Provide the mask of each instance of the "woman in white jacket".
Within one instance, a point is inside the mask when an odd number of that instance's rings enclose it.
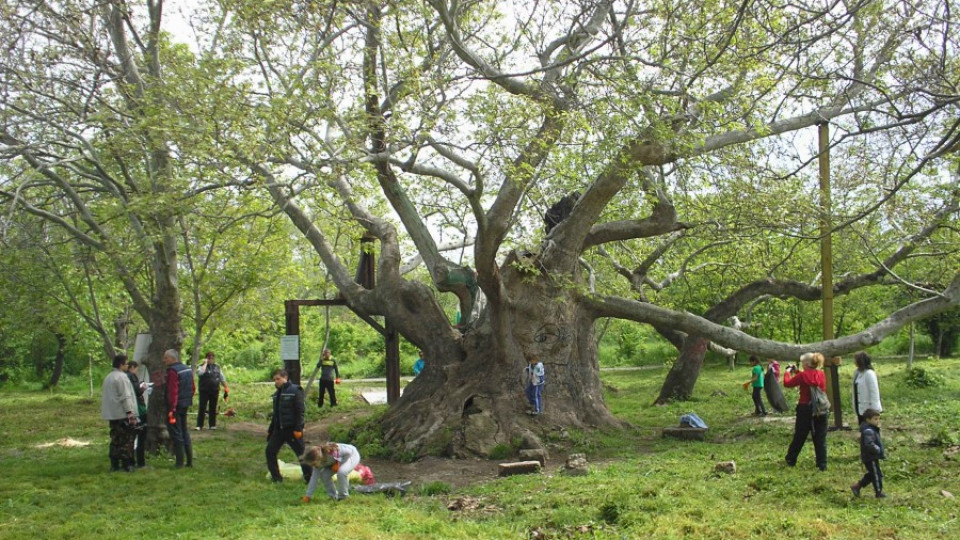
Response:
[[[862,424],[865,419],[863,415],[869,409],[873,409],[879,412],[883,410],[881,405],[878,381],[876,373],[872,367],[872,361],[868,354],[862,351],[855,354],[854,360],[857,369],[854,374],[853,381],[853,399],[854,409],[858,418],[858,424]]]

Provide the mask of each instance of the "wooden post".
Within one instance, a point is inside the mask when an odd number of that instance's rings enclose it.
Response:
[[[300,336],[299,302],[292,300],[288,300],[284,302],[285,312],[285,334],[291,336]],[[289,381],[299,386],[300,382],[301,363],[299,358],[295,360],[284,360],[284,368],[287,372]]]
[[[834,340],[833,324],[834,320],[833,299],[834,301],[832,257],[832,207],[830,169],[829,124],[823,121],[819,126],[819,169],[821,218],[820,222],[821,242],[822,298],[822,323],[823,341]],[[839,358],[829,358],[824,367],[826,376],[827,388],[834,414],[834,428],[842,428],[842,417],[838,370]]]
[[[385,343],[386,355],[387,403],[391,405],[395,403],[399,398],[401,394],[400,389],[400,341],[398,333],[388,321],[386,327]]]

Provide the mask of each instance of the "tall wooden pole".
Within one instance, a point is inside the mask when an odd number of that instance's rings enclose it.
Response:
[[[824,341],[834,339],[833,280],[832,255],[832,211],[829,144],[829,124],[824,122],[819,124],[819,171],[821,218],[820,222],[822,283],[822,333]],[[838,370],[840,358],[827,358],[825,369],[828,391],[834,415],[834,428],[842,428],[842,417]]]

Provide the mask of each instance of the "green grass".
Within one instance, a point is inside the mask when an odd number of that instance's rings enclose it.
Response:
[[[960,495],[960,463],[945,458],[943,445],[960,441],[960,360],[925,360],[916,363],[941,382],[936,386],[919,388],[909,383],[903,362],[880,362],[878,368],[884,405],[883,432],[889,458],[883,465],[890,498],[876,501],[867,487],[862,498],[853,499],[847,487],[862,474],[855,431],[835,431],[828,436],[829,470],[817,473],[810,443],[805,448],[795,469],[781,465],[792,431],[791,415],[765,422],[751,417],[751,396],[737,384],[748,378],[748,368],[706,367],[692,401],[660,407],[651,405],[665,374],[663,370],[604,372],[610,410],[633,426],[617,432],[570,432],[569,440],[591,460],[591,475],[569,478],[554,474],[510,477],[454,491],[442,483],[415,486],[405,498],[357,495],[339,504],[324,500],[301,505],[302,485],[293,481],[276,486],[266,481],[262,437],[230,428],[232,422],[266,422],[258,417],[268,410],[270,385],[231,384],[231,403],[241,418],[220,420],[228,429],[198,438],[195,444],[197,468],[174,471],[170,458],[149,458],[152,468],[132,474],[107,473],[107,429],[99,417],[99,400],[79,392],[4,390],[0,400],[0,538],[336,538],[341,539],[612,538],[751,538],[761,535],[779,539],[952,539],[960,537],[957,500],[941,496],[941,489]],[[712,426],[705,442],[684,442],[660,438],[658,431],[692,410]],[[849,422],[851,366],[840,367],[844,411]],[[458,512],[447,510],[447,503],[460,496],[476,499],[476,508]],[[92,443],[82,448],[36,447],[66,437]],[[714,473],[715,462],[735,459],[739,471],[732,475]],[[347,409],[365,409],[349,396],[356,390],[342,384],[341,403]],[[311,421],[331,413],[311,407]],[[787,391],[788,402],[796,402],[795,391]],[[291,459],[286,449],[280,459]]]

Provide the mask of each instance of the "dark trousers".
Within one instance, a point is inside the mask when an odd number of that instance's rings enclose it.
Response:
[[[212,392],[200,390],[199,395],[199,403],[197,427],[202,429],[204,422],[205,414],[209,416],[209,427],[212,428],[216,426],[217,409],[219,393],[219,387]]]
[[[139,425],[143,428],[136,431],[135,446],[136,465],[139,467],[145,466],[145,456],[147,416],[145,414],[139,417]]]
[[[298,458],[303,455],[305,448],[303,441],[294,437],[293,433],[294,429],[277,429],[270,433],[265,452],[267,466],[273,481],[278,482],[282,481],[282,475],[280,474],[277,457],[280,450],[284,444],[288,445],[294,452]],[[310,466],[301,463],[301,467],[305,482],[309,480],[312,470]]]
[[[167,424],[168,433],[174,445],[174,450],[177,467],[182,467],[186,458],[186,466],[192,467],[193,455],[189,429],[187,425],[187,408],[178,408],[175,413],[176,424]]]
[[[786,462],[791,466],[795,465],[799,454],[803,447],[808,436],[812,434],[817,468],[821,470],[827,470],[827,453],[826,440],[828,415],[816,417],[812,415],[812,408],[810,404],[798,404],[796,408],[795,430],[794,435],[786,456]]]
[[[763,387],[753,387],[752,397],[755,407],[755,414],[760,415],[765,415],[767,414],[762,398]]]
[[[861,488],[872,483],[874,489],[876,494],[879,494],[883,492],[883,474],[878,460],[869,461],[863,462],[863,464],[866,469],[866,473],[859,482]]]
[[[110,440],[109,449],[109,456],[111,464],[111,470],[118,470],[121,466],[128,469],[134,465],[134,442],[136,437],[136,433],[128,424],[126,419],[119,420],[109,420],[109,427]]]
[[[324,393],[328,391],[329,395],[330,406],[336,406],[337,404],[335,389],[335,382],[332,380],[327,380],[321,379],[319,382],[319,389],[318,406],[323,407]]]

